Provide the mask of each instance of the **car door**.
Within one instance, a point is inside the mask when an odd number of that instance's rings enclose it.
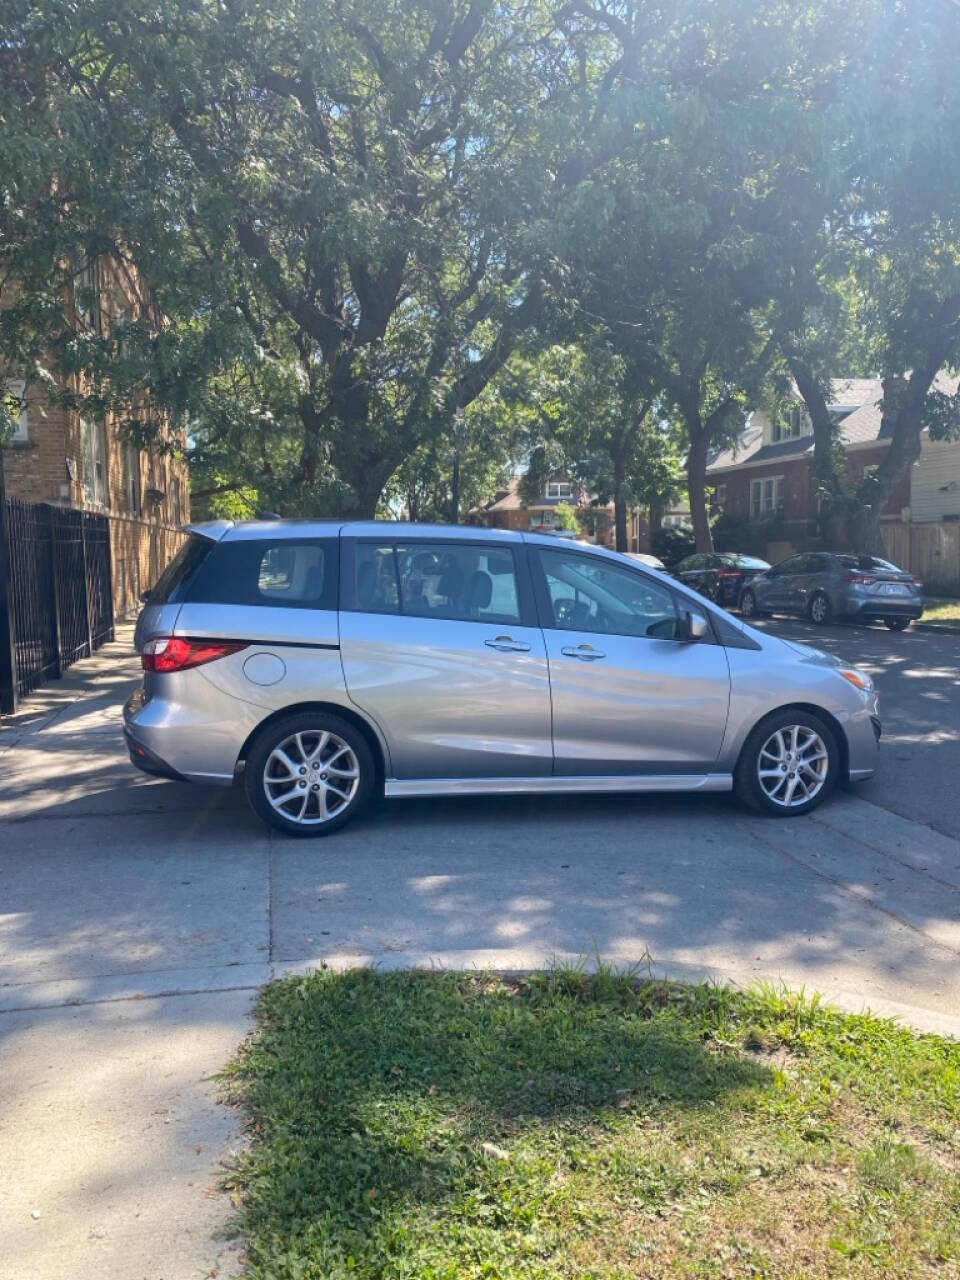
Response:
[[[702,585],[707,558],[704,554],[698,554],[687,557],[674,568],[674,576],[690,588],[698,591],[702,590]]]
[[[794,588],[793,579],[801,557],[794,556],[773,567],[768,576],[768,585],[764,593],[763,608],[786,612],[792,611],[792,596]]]
[[[399,779],[547,776],[552,771],[550,700],[545,643],[537,621],[522,544],[502,541],[425,541],[409,538],[343,539],[340,644],[346,686],[352,702],[379,726],[389,749],[392,776]]]
[[[800,563],[793,575],[791,594],[791,612],[802,615],[806,613],[810,598],[818,588],[822,586],[826,563],[825,557],[814,553],[809,553],[798,558]]]
[[[725,649],[711,640],[690,642],[683,639],[683,615],[692,603],[647,575],[595,554],[531,547],[531,564],[548,655],[553,713],[554,772],[559,775],[687,774],[710,771],[719,753],[728,715],[729,673]]]

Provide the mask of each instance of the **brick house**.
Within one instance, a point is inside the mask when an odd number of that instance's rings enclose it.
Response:
[[[547,482],[545,493],[532,503],[525,503],[519,492],[522,476],[518,474],[511,477],[506,488],[498,492],[490,502],[471,511],[468,516],[469,522],[495,528],[542,531],[558,528],[560,523],[556,509],[562,502],[573,507],[583,530],[598,545],[614,547],[615,539],[613,503],[600,505],[574,482],[558,474]],[[639,511],[631,511],[628,516],[630,550],[648,550],[648,534],[647,521]]]
[[[765,408],[756,409],[736,444],[714,456],[707,469],[708,485],[713,489],[712,508],[737,521],[749,521],[755,536],[751,548],[773,563],[818,542],[818,503],[813,476],[814,439],[808,415],[798,397],[794,407],[776,414]],[[882,384],[880,379],[841,379],[833,381],[830,410],[838,425],[838,436],[845,453],[847,482],[854,485],[880,463],[889,445],[888,429],[881,417]],[[937,455],[939,469],[945,465],[944,454],[955,459],[960,477],[960,444],[937,444],[924,436],[921,461],[897,482],[881,517],[885,525],[910,524],[914,510],[936,510],[940,519],[950,519],[943,502],[931,503],[927,493],[936,470],[927,465],[928,455]],[[960,520],[960,488],[958,484],[955,518]]]
[[[24,398],[22,381],[6,379],[7,392],[23,400],[24,406],[15,430],[1,451],[7,497],[99,512],[109,518],[114,610],[117,617],[135,610],[140,592],[154,581],[185,540],[180,525],[190,519],[189,473],[183,456],[185,435],[170,434],[161,446],[141,449],[121,438],[117,421],[88,419],[48,401],[39,387],[29,387]],[[113,321],[148,318],[159,324],[154,304],[128,267],[118,258],[104,256],[85,266],[75,281],[84,305],[76,307],[77,325],[103,332]]]

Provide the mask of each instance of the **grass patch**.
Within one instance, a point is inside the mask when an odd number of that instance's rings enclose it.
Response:
[[[953,625],[960,628],[960,600],[930,598],[925,600],[924,605],[923,621],[934,622]]]
[[[263,989],[254,1033],[227,1073],[228,1089],[250,1116],[250,1146],[228,1175],[251,1280],[608,1280],[625,1277],[955,1277],[960,1270],[960,1045],[866,1016],[848,1016],[773,990],[743,995],[713,986],[683,986],[561,970],[517,981],[475,974],[355,971],[284,980]]]

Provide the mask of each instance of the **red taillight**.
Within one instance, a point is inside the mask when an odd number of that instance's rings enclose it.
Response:
[[[913,586],[918,589],[922,591],[924,585],[923,580],[914,577],[913,582]]]
[[[144,644],[141,661],[144,671],[169,673],[180,671],[208,663],[237,652],[247,647],[246,643],[204,639],[192,639],[174,636],[151,639]]]
[[[846,573],[844,580],[848,583],[854,583],[862,585],[868,585],[872,584],[876,581],[876,577],[865,574],[854,572]]]
[[[742,571],[731,569],[719,569],[716,576],[720,579],[740,579],[743,575]]]

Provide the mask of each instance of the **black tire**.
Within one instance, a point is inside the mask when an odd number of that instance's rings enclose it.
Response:
[[[901,632],[906,630],[910,624],[911,619],[902,617],[889,617],[884,619],[886,626],[891,630]]]
[[[346,720],[323,711],[294,713],[274,722],[256,740],[248,756],[244,773],[245,794],[253,810],[266,824],[286,834],[302,838],[326,836],[341,828],[368,805],[376,787],[376,770],[373,755],[364,734]],[[296,774],[277,773],[278,761],[270,757],[290,738],[303,745],[285,752]],[[306,799],[307,811],[302,819],[294,814],[302,786]],[[288,775],[291,783],[289,806],[275,807],[285,794],[283,785]],[[273,794],[273,804],[268,796],[268,790]]]
[[[758,812],[774,817],[793,817],[809,813],[827,799],[837,785],[840,766],[840,754],[834,732],[825,721],[809,712],[787,708],[769,715],[757,724],[748,737],[740,754],[734,774],[734,791],[741,802]],[[758,772],[761,749],[780,730],[789,729],[794,726],[802,727],[819,736],[827,753],[826,773],[821,786],[808,800],[786,805],[770,798],[764,791]]]
[[[748,619],[754,617],[770,617],[769,611],[758,609],[755,592],[751,588],[746,588],[741,595],[739,603],[739,610],[742,616]]]
[[[823,591],[817,591],[811,596],[807,609],[807,615],[809,620],[816,625],[825,626],[830,624],[833,619],[833,609],[828,597]]]

